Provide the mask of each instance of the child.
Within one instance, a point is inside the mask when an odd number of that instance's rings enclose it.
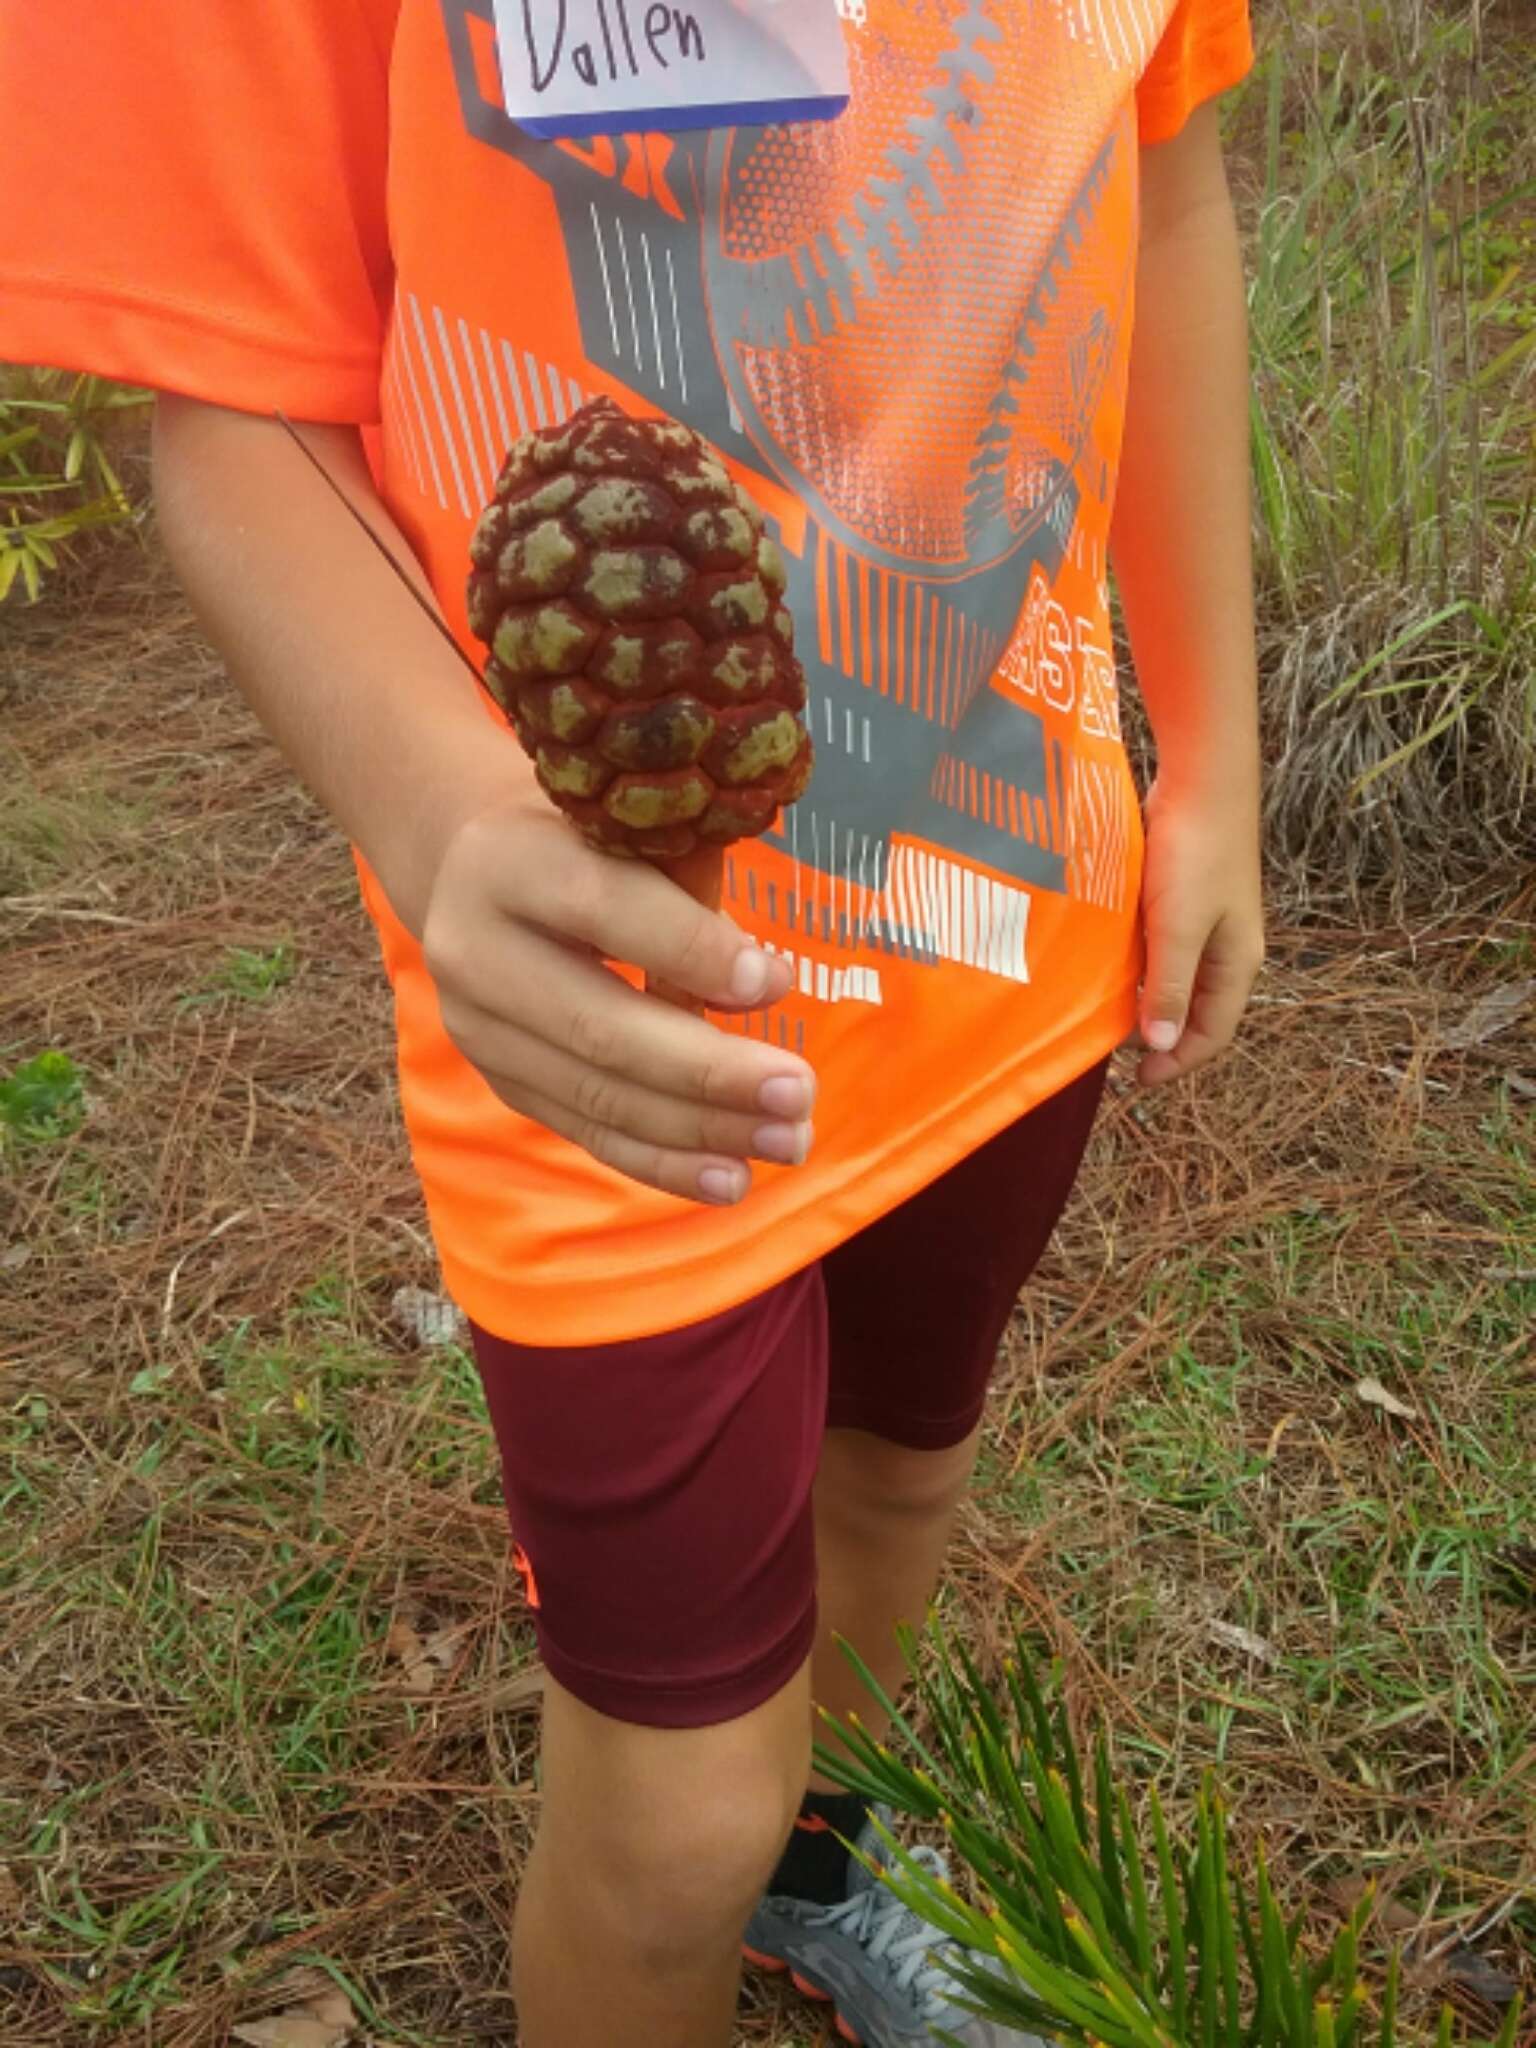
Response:
[[[718,2048],[729,2039],[742,1948],[835,2000],[844,2031],[873,2044],[1012,2040],[947,2003],[941,1942],[848,1861],[860,1802],[807,1782],[812,1700],[873,1718],[831,1640],[840,1632],[894,1685],[894,1621],[923,1614],[974,1454],[986,1379],[1005,1320],[1070,1191],[1113,1047],[1139,1026],[1148,1085],[1191,1072],[1231,1039],[1261,955],[1242,281],[1212,102],[1251,61],[1245,0],[860,0],[818,26],[847,47],[847,110],[782,126],[667,123],[540,140],[508,112],[519,56],[486,0],[102,0],[93,9],[10,8],[0,49],[0,171],[27,204],[0,209],[0,356],[84,367],[158,387],[155,460],[163,534],[207,629],[267,726],[352,839],[397,1002],[402,1103],[448,1283],[471,1317],[547,1669],[541,1831],[517,1903],[513,1977],[524,2048]],[[765,839],[732,850],[721,914],[699,907],[658,871],[591,852],[540,795],[515,741],[274,416],[281,410],[466,641],[467,538],[508,444],[598,394],[698,426],[769,516],[786,556],[819,762],[808,796]],[[1160,753],[1146,843],[1120,743],[1105,580],[1111,555]],[[732,27],[730,7],[644,14],[672,74]],[[635,71],[639,13],[613,4],[582,20]],[[708,1017],[642,993],[641,970],[703,998]],[[565,15],[527,6],[535,63]]]

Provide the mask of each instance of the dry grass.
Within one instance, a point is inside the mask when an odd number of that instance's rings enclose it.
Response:
[[[1496,862],[1527,866],[1536,847],[1536,472],[1536,84],[1529,0],[1273,0],[1260,11],[1262,62],[1231,110],[1231,158],[1248,247],[1258,554],[1265,665],[1266,826],[1271,856],[1293,902],[1333,909],[1364,899],[1402,909],[1417,897],[1476,882]]]
[[[75,1135],[8,1155],[0,1221],[0,2042],[7,2048],[206,2048],[282,1969],[319,1957],[350,1990],[369,2039],[437,2047],[510,2038],[503,1928],[536,1803],[527,1623],[507,1574],[493,1463],[474,1379],[461,1353],[408,1350],[388,1314],[394,1288],[436,1280],[393,1102],[387,1004],[342,847],[291,782],[198,643],[156,562],[120,553],[41,610],[5,622],[0,1073],[47,1044],[67,1049],[85,1074],[90,1112]],[[1535,1608],[1496,1560],[1532,1523],[1535,1239],[1529,1096],[1536,1074],[1529,1010],[1484,1045],[1449,1051],[1440,1034],[1487,990],[1534,973],[1529,892],[1408,931],[1284,931],[1240,1053],[1216,1077],[1171,1099],[1115,1094],[1075,1211],[1011,1335],[981,1487],[966,1516],[948,1603],[984,1649],[1019,1620],[1060,1657],[1072,1700],[1116,1724],[1122,1758],[1182,1811],[1202,1765],[1222,1765],[1247,1846],[1262,1836],[1285,1890],[1327,1923],[1340,1885],[1377,1875],[1430,1947],[1494,1921],[1480,1949],[1503,1972],[1536,1980]],[[775,2048],[822,2039],[805,2007],[755,1983],[743,2003],[743,2039]],[[410,1695],[390,1627],[448,1634],[431,1691]],[[1418,1412],[1396,1421],[1357,1398],[1371,1374]]]

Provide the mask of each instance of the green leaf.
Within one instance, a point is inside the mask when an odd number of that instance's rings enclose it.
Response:
[[[98,443],[94,446],[92,456],[93,466],[99,478],[106,487],[108,498],[122,516],[128,516],[131,511],[130,501],[118,474],[102,446]]]
[[[1225,1809],[1219,1794],[1212,1788],[1209,1794],[1213,1875],[1212,1886],[1216,1936],[1221,1973],[1227,2048],[1237,2048],[1241,2030],[1235,1920],[1236,1908],[1228,1864]]]
[[[1130,1894],[1133,1928],[1132,1952],[1143,1977],[1154,1982],[1156,1959],[1153,1940],[1150,1897],[1144,1870],[1144,1855],[1136,1836],[1134,1818],[1128,1795],[1123,1786],[1117,1789],[1116,1801],[1122,1863]]]
[[[1518,1993],[1507,2010],[1493,2048],[1514,2048],[1520,2032],[1520,2025],[1524,2010],[1524,1996]]]
[[[993,2017],[1052,2027],[1065,2023],[1102,2040],[1112,2027],[1115,2014],[1098,1987],[1042,1955],[1012,1932],[995,1928],[990,1951],[1004,1964],[1007,1974],[1001,1977],[962,1962],[952,1973],[980,2010]]]
[[[1475,610],[1469,600],[1462,599],[1445,606],[1428,617],[1418,621],[1368,658],[1340,682],[1317,706],[1316,716],[1321,717],[1359,686],[1369,675],[1445,623]]]
[[[1188,2022],[1189,1939],[1182,1903],[1182,1888],[1177,1873],[1160,1801],[1153,1787],[1149,1795],[1149,1805],[1160,1884],[1161,1904],[1167,1927],[1168,1967],[1168,1989],[1173,2010],[1175,2031],[1181,2041],[1187,2038]]]
[[[1094,1744],[1093,1768],[1099,1874],[1110,1920],[1122,1949],[1128,1953],[1135,1953],[1135,1937],[1116,1831],[1116,1800],[1107,1746],[1100,1740]]]
[[[23,1143],[41,1142],[64,1136],[76,1129],[84,1116],[83,1082],[74,1061],[64,1052],[50,1048],[34,1056],[0,1082],[0,1131]]]
[[[1084,1850],[1067,1782],[1059,1770],[1047,1771],[1038,1788],[1041,1815],[1051,1852],[1053,1872],[1059,1885],[1091,1921],[1095,1934],[1107,1944],[1110,1939],[1103,1882]]]
[[[1466,705],[1458,700],[1447,710],[1382,760],[1356,778],[1350,785],[1349,796],[1352,802],[1357,801],[1372,784],[1412,758],[1453,726],[1461,722],[1466,714]]]
[[[838,1646],[860,1681],[887,1717],[893,1730],[900,1735],[919,1758],[936,1782],[942,1780],[944,1773],[938,1761],[918,1739],[915,1732],[899,1708],[861,1658],[851,1643],[839,1636]],[[915,1647],[907,1647],[909,1665],[915,1665],[916,1657]]]
[[[39,439],[41,431],[35,424],[0,433],[0,457],[13,456],[22,448],[34,443]],[[15,463],[17,470],[24,474],[23,465]]]
[[[128,1392],[132,1395],[145,1395],[157,1392],[171,1376],[174,1369],[168,1362],[142,1368],[133,1375],[128,1384]]]
[[[1092,1969],[1102,1995],[1142,2048],[1178,2048],[1146,2008],[1136,2000],[1123,1981],[1117,1981],[1117,1972],[1081,1916],[1068,1916],[1068,1929]]]
[[[1396,2023],[1401,1973],[1401,1951],[1394,1946],[1389,1957],[1378,2035],[1378,2048],[1394,2048],[1396,2036]]]

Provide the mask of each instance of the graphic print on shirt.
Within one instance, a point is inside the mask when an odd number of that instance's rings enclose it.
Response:
[[[780,128],[533,141],[488,96],[471,37],[488,33],[492,0],[442,0],[462,110],[470,132],[546,182],[558,211],[587,366],[689,424],[805,510],[797,532],[780,522],[819,758],[810,790],[773,839],[797,864],[792,900],[748,907],[850,959],[894,951],[916,962],[956,961],[1023,981],[1030,891],[1064,892],[1122,910],[1132,840],[1102,589],[1110,488],[1093,429],[1124,362],[1133,237],[1095,231],[1104,207],[1127,208],[1135,130],[1124,116],[1125,85],[1153,46],[1165,0],[874,0],[848,26],[854,105],[842,120]]]

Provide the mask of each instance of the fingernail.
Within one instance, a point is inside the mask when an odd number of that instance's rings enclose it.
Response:
[[[743,1003],[753,1003],[762,999],[769,985],[773,967],[773,957],[763,951],[750,947],[741,949],[733,963],[730,983],[733,999]]]
[[[764,1081],[758,1092],[757,1101],[759,1108],[771,1116],[793,1122],[801,1121],[808,1116],[813,1106],[814,1089],[811,1083],[798,1076],[776,1076]]]
[[[737,1202],[746,1191],[749,1179],[744,1169],[725,1166],[709,1166],[700,1170],[698,1181],[699,1192],[708,1201],[723,1205]]]
[[[753,1135],[753,1150],[756,1155],[775,1162],[797,1165],[803,1163],[808,1154],[813,1134],[812,1126],[807,1122],[793,1123],[775,1123],[762,1126]]]
[[[1152,1050],[1160,1052],[1171,1052],[1177,1044],[1180,1036],[1179,1026],[1171,1020],[1156,1020],[1147,1025],[1144,1034],[1146,1044]]]

